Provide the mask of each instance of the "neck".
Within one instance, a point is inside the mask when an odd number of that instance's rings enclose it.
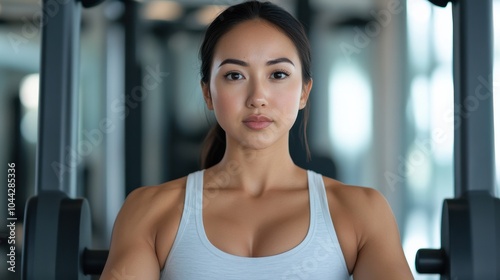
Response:
[[[279,149],[271,148],[256,150],[228,147],[222,160],[217,164],[206,171],[206,186],[210,185],[210,187],[239,189],[251,196],[258,196],[264,193],[268,190],[290,186],[297,183],[303,179],[305,172],[293,163],[288,149],[288,145],[281,145]]]

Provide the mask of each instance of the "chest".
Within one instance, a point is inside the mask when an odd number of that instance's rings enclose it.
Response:
[[[270,194],[266,197],[254,198],[247,198],[235,192],[220,192],[217,197],[210,199],[205,195],[202,211],[204,231],[210,243],[218,249],[233,255],[249,257],[258,257],[276,255],[296,247],[306,236],[309,230],[310,222],[310,210],[309,195],[307,190]]]

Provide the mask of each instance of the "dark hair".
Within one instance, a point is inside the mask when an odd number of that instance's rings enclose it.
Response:
[[[199,53],[201,61],[201,81],[208,85],[210,80],[210,70],[213,59],[215,47],[220,38],[238,24],[253,19],[262,19],[278,27],[283,33],[289,37],[297,49],[298,54],[302,67],[302,80],[306,83],[312,80],[310,46],[302,24],[290,14],[280,7],[269,2],[248,1],[229,7],[216,17],[208,27]],[[225,132],[217,122],[211,129],[207,135],[204,141],[202,150],[201,161],[202,168],[208,168],[218,163],[222,158],[224,154],[226,145]],[[307,142],[306,133],[307,122],[309,110],[309,105],[307,104],[303,111],[303,121],[301,125],[303,129],[303,135],[308,157],[309,157],[309,150]]]

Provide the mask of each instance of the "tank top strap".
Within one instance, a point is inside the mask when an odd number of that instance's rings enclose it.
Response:
[[[324,183],[322,175],[308,169],[309,175],[308,173],[309,179],[309,186],[311,189],[312,195],[311,199],[311,203],[315,203],[317,207],[316,206],[317,211],[316,213],[320,216],[327,218],[330,216],[329,211]]]
[[[326,191],[322,175],[312,171],[308,171],[314,173],[311,176],[314,183],[312,185],[314,186],[315,196],[317,197],[318,211],[318,219],[321,219],[323,224],[325,225],[329,235],[335,243],[338,243],[338,238],[332,219],[330,212]]]
[[[198,226],[198,222],[197,222],[201,217],[202,219],[203,197],[204,172],[206,170],[201,170],[191,174],[192,178],[192,189],[191,187],[192,197],[193,213],[192,213],[195,219],[193,222]]]
[[[311,170],[307,171],[308,178],[309,198],[311,205],[311,210],[314,210],[314,213],[311,213],[311,215],[315,215],[319,214],[318,210],[321,210],[320,200],[321,198],[321,194],[320,190],[322,182],[322,176],[319,174]]]
[[[190,173],[187,177],[185,194],[183,210],[178,230],[168,257],[167,258],[165,266],[166,266],[170,263],[171,257],[177,249],[179,245],[180,240],[182,240],[184,233],[196,212],[199,207],[196,203],[196,194],[198,186],[200,183],[200,173],[203,174],[201,170],[196,172]]]
[[[189,174],[187,179],[186,186],[186,205],[189,205],[190,211],[192,215],[197,215],[201,209],[202,205],[200,194],[203,195],[203,178],[204,170],[200,170]]]

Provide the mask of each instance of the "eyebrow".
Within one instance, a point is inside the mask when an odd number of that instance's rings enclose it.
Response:
[[[224,60],[220,63],[219,68],[223,65],[226,64],[234,64],[246,67],[250,65],[246,62],[241,60],[229,58]],[[274,59],[266,62],[266,64],[267,66],[276,64],[281,63],[289,63],[294,66],[295,66],[293,62],[289,59],[285,57],[281,57],[281,58]]]
[[[284,63],[284,62],[292,64],[294,66],[295,66],[293,62],[289,59],[285,57],[280,57],[282,58],[276,58],[278,59],[271,60],[266,63],[266,65],[272,65],[280,63]]]

